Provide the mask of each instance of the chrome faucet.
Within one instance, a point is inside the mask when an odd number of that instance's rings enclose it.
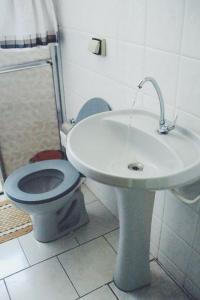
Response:
[[[176,121],[177,119],[177,115],[174,121],[170,124],[166,122],[165,117],[165,109],[164,102],[161,90],[157,82],[154,78],[150,77],[145,77],[143,80],[142,79],[137,87],[141,89],[145,83],[149,81],[153,86],[155,89],[158,96],[159,101],[160,105],[160,116],[158,133],[161,134],[166,134],[168,133],[175,128]]]

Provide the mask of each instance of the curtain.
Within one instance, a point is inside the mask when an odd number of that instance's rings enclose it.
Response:
[[[7,48],[21,48],[34,47],[48,44],[57,42],[57,34],[58,30],[57,23],[54,6],[52,0],[0,0],[0,48],[6,49]]]

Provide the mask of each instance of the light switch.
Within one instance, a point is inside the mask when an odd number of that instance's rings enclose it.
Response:
[[[106,40],[104,39],[92,38],[92,39],[89,43],[88,50],[92,53],[97,55],[106,56]]]
[[[92,54],[100,55],[100,53],[101,41],[96,39],[92,39],[89,44],[89,48],[88,48],[90,52],[94,53]]]

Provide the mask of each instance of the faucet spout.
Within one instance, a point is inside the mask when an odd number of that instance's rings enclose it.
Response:
[[[152,77],[145,77],[143,80],[142,79],[137,87],[141,89],[146,82],[151,82],[151,83],[155,89],[159,100],[160,108],[160,116],[159,127],[158,132],[161,134],[167,134],[170,130],[174,129],[175,125],[174,123],[173,126],[169,126],[166,122],[165,117],[165,108],[163,96],[160,88],[156,80]]]

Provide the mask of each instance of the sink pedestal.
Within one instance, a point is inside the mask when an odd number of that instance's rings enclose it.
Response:
[[[117,287],[122,290],[127,292],[144,286],[150,284],[150,268],[149,261],[150,239],[151,223],[155,192],[148,191],[137,189],[115,188],[118,202],[118,206],[120,225],[120,231],[118,252],[115,272],[114,275],[114,281]]]

